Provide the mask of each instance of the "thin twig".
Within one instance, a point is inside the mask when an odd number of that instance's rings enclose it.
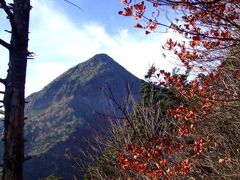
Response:
[[[81,7],[74,3],[70,1],[66,0],[63,0],[66,2],[76,7],[82,11],[84,10],[81,8]]]

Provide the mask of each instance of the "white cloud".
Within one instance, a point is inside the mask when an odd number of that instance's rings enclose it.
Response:
[[[29,67],[31,68],[28,68],[27,78],[26,87],[26,93],[28,96],[30,92],[31,93],[37,91],[41,89],[46,85],[52,80],[66,70],[66,68],[63,64],[55,62],[44,62],[42,63],[34,64]]]
[[[26,89],[26,94],[28,95],[33,92],[38,91],[59,75],[71,67],[85,60],[98,53],[106,53],[127,69],[138,77],[143,78],[149,67],[153,63],[161,68],[170,70],[173,66],[166,60],[162,58],[162,51],[161,47],[169,36],[173,34],[151,34],[145,37],[144,32],[140,32],[133,34],[129,33],[126,29],[119,30],[119,34],[112,35],[108,34],[104,27],[96,23],[90,23],[79,26],[77,26],[69,19],[55,9],[51,1],[35,0],[32,3],[34,8],[32,12],[31,21],[30,50],[37,54],[36,59],[28,62],[28,69]]]

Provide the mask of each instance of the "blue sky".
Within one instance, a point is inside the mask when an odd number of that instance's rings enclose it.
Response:
[[[120,64],[139,78],[143,78],[151,64],[155,64],[162,69],[171,70],[175,64],[162,57],[162,53],[169,53],[163,51],[161,47],[169,37],[176,36],[172,33],[153,33],[146,36],[143,31],[138,30],[133,27],[136,22],[131,18],[123,17],[117,14],[123,7],[119,0],[105,0],[101,1],[93,0],[71,0],[83,9],[83,12],[73,6],[61,0],[32,0],[32,4],[33,8],[31,14],[29,51],[33,51],[36,54],[35,59],[28,62],[28,66],[26,88],[26,95],[40,90],[58,76],[73,66],[86,60],[99,53],[106,53]],[[6,75],[8,56],[7,51],[0,47],[0,57],[1,61],[0,72],[0,76],[3,77]],[[5,39],[9,38],[7,34],[3,30],[8,29],[6,22],[1,21],[0,24],[1,31],[0,38]],[[6,15],[0,14],[1,20]]]

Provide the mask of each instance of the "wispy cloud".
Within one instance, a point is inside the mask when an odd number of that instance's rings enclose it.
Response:
[[[89,22],[80,26],[73,23],[71,19],[55,9],[53,5],[50,1],[34,0],[32,3],[34,7],[32,12],[31,23],[30,46],[30,50],[36,53],[36,56],[35,60],[29,61],[26,88],[26,95],[39,90],[59,75],[71,67],[89,58],[98,53],[107,53],[119,63],[138,77],[143,78],[150,65],[154,63],[161,68],[170,70],[173,66],[172,64],[162,58],[163,50],[160,48],[171,34],[152,34],[147,36],[142,32],[136,31],[134,35],[125,29],[119,29],[119,32],[114,35],[108,33],[103,25],[93,22]]]

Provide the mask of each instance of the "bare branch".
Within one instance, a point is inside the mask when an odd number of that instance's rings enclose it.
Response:
[[[0,79],[0,83],[4,84],[5,85],[6,84],[6,80],[1,78]]]
[[[5,30],[4,31],[11,34],[12,32],[13,31]]]
[[[166,0],[162,1],[158,0],[159,3],[165,3],[165,5],[170,5],[168,4],[173,5],[171,4],[180,5],[186,5],[184,6],[188,5],[187,6],[198,5],[202,5],[213,4],[218,3],[223,0],[204,1],[195,1],[197,2],[191,1],[192,2],[186,1],[180,1],[170,0]],[[146,0],[152,3],[156,1],[153,0]]]
[[[81,7],[74,3],[70,1],[66,0],[63,0],[66,2],[76,7],[82,11],[84,10],[81,8]]]
[[[11,46],[10,44],[1,39],[0,40],[0,45],[1,45],[9,50],[10,50]]]
[[[3,9],[6,13],[10,21],[10,23],[13,29],[14,25],[14,15],[6,3],[6,1],[4,0],[0,0],[1,8],[3,8]]]
[[[164,24],[160,22],[157,22],[157,25],[171,29],[179,32],[183,32],[194,36],[199,36],[203,38],[207,38],[217,40],[223,41],[227,41],[240,42],[240,39],[232,38],[226,38],[216,37],[204,34],[205,33],[200,33],[189,31],[183,28],[180,29],[180,28],[172,26],[172,24],[175,24],[171,22],[171,24],[170,25]],[[152,21],[152,19],[148,18],[149,17],[143,15],[142,17],[146,20],[148,21]]]
[[[115,97],[113,92],[110,86],[107,86],[105,90],[104,88],[103,91],[104,95],[110,99],[117,107],[118,111],[119,109],[120,111],[125,118],[129,123],[129,124],[133,130],[133,131],[137,132],[135,127],[133,123],[130,121],[127,109],[127,107],[121,105],[121,103],[117,101],[116,97]]]

